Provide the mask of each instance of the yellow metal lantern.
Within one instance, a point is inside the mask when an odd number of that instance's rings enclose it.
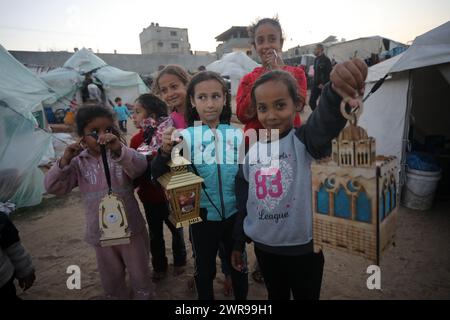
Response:
[[[188,172],[188,167],[191,163],[177,152],[175,158],[168,163],[171,171],[157,179],[165,191],[166,196],[169,201],[171,212],[169,219],[177,228],[186,227],[191,224],[201,222],[200,213],[200,199],[201,185],[204,180],[200,177],[189,171]]]

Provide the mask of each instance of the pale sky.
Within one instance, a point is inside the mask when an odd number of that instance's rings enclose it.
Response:
[[[278,15],[286,37],[284,50],[299,45],[320,42],[330,35],[349,40],[361,37],[378,35],[405,43],[413,40],[417,36],[450,20],[450,0],[313,0],[309,1],[297,0],[161,0],[28,0],[0,0],[0,44],[9,50],[65,50],[72,51],[74,47],[86,47],[102,53],[112,53],[115,49],[120,53],[140,53],[139,33],[152,22],[157,22],[162,26],[188,28],[191,50],[208,51],[213,52],[218,44],[214,38],[232,26],[246,26],[260,18]]]

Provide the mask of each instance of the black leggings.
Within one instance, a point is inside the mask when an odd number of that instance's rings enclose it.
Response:
[[[294,300],[319,300],[322,278],[324,262],[324,257],[322,251],[319,253],[312,252],[304,255],[294,256],[279,255],[266,252],[255,246],[255,254],[262,272],[268,293],[268,300],[290,300],[292,291]]]
[[[169,214],[169,209],[167,203],[156,204],[144,203],[144,208],[149,228],[150,244],[151,260],[154,272],[163,272],[167,271],[168,265],[163,230],[164,223],[166,224],[172,234],[172,241],[173,263],[175,267],[186,266],[186,250],[183,231],[183,227],[178,229],[172,224],[168,218]]]
[[[119,122],[119,126],[121,130],[122,131],[126,133],[127,131],[127,120],[120,120]]]
[[[214,300],[213,282],[216,274],[216,257],[219,249],[219,245],[223,246],[223,261],[231,266],[231,255],[233,248],[232,232],[235,220],[235,214],[233,216],[223,221],[204,221],[191,225],[191,238],[195,261],[195,281],[199,300]],[[231,267],[231,273],[233,292],[236,300],[246,300],[248,292],[248,277],[247,270],[240,272]]]

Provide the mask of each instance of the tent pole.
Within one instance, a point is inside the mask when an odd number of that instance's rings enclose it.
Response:
[[[406,152],[411,151],[411,141],[409,140],[410,124],[410,118],[412,110],[412,92],[414,89],[414,83],[412,75],[413,75],[412,70],[409,70],[408,79],[407,101],[407,105],[405,117],[405,123],[402,142],[402,153],[400,161],[400,174],[398,196],[401,197],[401,193],[402,187],[406,182]]]

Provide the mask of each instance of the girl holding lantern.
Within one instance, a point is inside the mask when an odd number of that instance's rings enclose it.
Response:
[[[199,154],[203,155],[202,161],[192,160],[194,171],[204,179],[200,202],[202,222],[191,225],[190,229],[192,245],[195,258],[195,282],[199,300],[214,300],[213,282],[216,272],[216,256],[221,244],[224,250],[224,258],[231,264],[231,254],[233,242],[232,233],[237,211],[234,184],[236,174],[238,170],[237,160],[242,139],[242,134],[240,130],[230,125],[231,112],[230,97],[225,81],[217,73],[205,71],[197,74],[192,78],[187,89],[185,116],[188,128],[180,132],[186,150],[192,155]],[[163,143],[156,157],[152,162],[152,178],[158,178],[168,171],[167,164],[171,158],[171,153],[174,146],[173,132],[176,128],[168,128],[163,135]],[[235,299],[242,300],[247,298],[248,284],[247,269],[238,270],[232,269],[231,274],[233,290]],[[230,131],[238,143],[229,143]],[[233,161],[221,162],[219,158]],[[209,150],[208,155],[204,151]]]
[[[296,113],[302,106],[302,101],[298,91],[295,79],[288,72],[277,70],[266,73],[255,82],[251,92],[252,105],[256,108],[258,120],[268,132],[267,138],[260,136],[260,140],[250,148],[236,178],[236,196],[239,210],[235,232],[235,250],[232,255],[232,265],[237,270],[241,270],[243,265],[241,256],[246,240],[251,239],[254,243],[255,253],[265,281],[269,300],[289,300],[292,294],[294,299],[319,299],[324,261],[323,252],[315,253],[312,235],[311,170],[310,165],[313,159],[319,159],[328,155],[331,150],[331,141],[345,126],[346,120],[342,115],[339,107],[343,98],[353,108],[358,104],[357,97],[363,93],[365,79],[367,75],[367,67],[359,58],[336,65],[331,75],[331,81],[324,88],[319,106],[313,113],[306,124],[298,128],[294,125]],[[277,165],[272,165],[273,158],[263,159],[261,153],[278,146]],[[271,134],[274,130],[276,138]]]

